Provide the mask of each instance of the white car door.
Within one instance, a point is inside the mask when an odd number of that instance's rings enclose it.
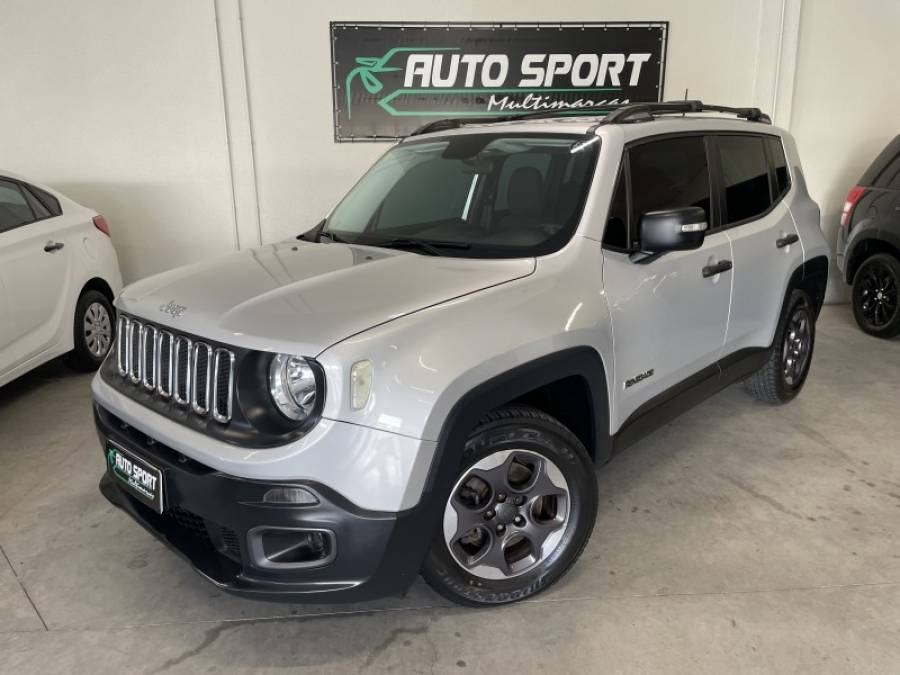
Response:
[[[721,356],[729,316],[731,244],[726,232],[710,232],[699,250],[674,251],[642,261],[628,251],[638,249],[637,226],[641,214],[656,210],[700,205],[707,212],[707,222],[712,226],[710,173],[704,137],[694,135],[652,140],[628,148],[604,236],[604,285],[611,313],[615,357],[611,428],[615,433],[635,412],[642,413],[665,398],[718,375],[717,359]],[[625,177],[630,185],[630,198],[626,198]]]
[[[0,178],[0,275],[5,292],[6,303],[4,320],[6,329],[0,333],[0,372],[4,372],[25,362],[54,346],[60,339],[63,330],[71,330],[71,317],[63,315],[69,303],[70,256],[66,248],[64,216],[55,217],[16,181]]]
[[[772,341],[784,298],[785,286],[793,271],[803,263],[803,254],[794,220],[783,198],[790,185],[787,167],[781,141],[778,137],[744,134],[716,135],[724,193],[723,221],[735,254],[732,309],[726,340],[726,353],[733,354],[746,349],[768,347]]]

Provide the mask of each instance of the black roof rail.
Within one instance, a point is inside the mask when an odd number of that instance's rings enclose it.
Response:
[[[771,124],[771,118],[757,107],[746,107],[740,108],[706,104],[699,100],[653,102],[629,104],[617,107],[610,111],[610,107],[544,110],[515,115],[481,116],[442,119],[429,122],[411,132],[409,137],[429,133],[459,128],[468,124],[485,124],[520,120],[602,114],[604,118],[589,129],[588,134],[593,134],[597,128],[604,125],[650,121],[657,115],[711,112],[730,114],[747,121]]]
[[[606,116],[600,124],[615,124],[645,121],[652,119],[654,115],[712,112],[726,113],[750,121],[771,124],[771,118],[758,108],[752,107],[739,108],[706,104],[699,100],[686,100],[684,101],[671,101],[648,103],[639,103],[622,106]]]
[[[508,121],[516,118],[516,116],[506,115],[501,116],[478,116],[459,118],[444,118],[426,123],[408,134],[408,137],[429,133],[459,128],[467,124],[483,124],[487,123]]]

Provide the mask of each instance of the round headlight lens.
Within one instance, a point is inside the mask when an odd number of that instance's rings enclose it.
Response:
[[[272,360],[269,371],[269,388],[272,399],[279,411],[286,417],[295,421],[304,421],[310,416],[315,408],[317,399],[317,386],[314,372],[307,360],[301,357],[284,354],[278,354]]]

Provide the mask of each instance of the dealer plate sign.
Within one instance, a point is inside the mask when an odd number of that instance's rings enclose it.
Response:
[[[163,513],[163,478],[160,470],[145,460],[111,442],[107,442],[106,454],[107,466],[112,476],[131,494],[141,502],[152,508],[159,513]]]
[[[542,111],[561,111],[573,115],[586,108],[609,110],[626,103],[662,101],[668,22],[636,23],[546,24],[451,24],[331,23],[331,36],[335,140],[341,141],[388,140],[403,137],[427,122],[450,117],[519,116]]]

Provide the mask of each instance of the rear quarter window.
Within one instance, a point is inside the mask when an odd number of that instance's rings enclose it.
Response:
[[[769,137],[766,141],[770,165],[774,175],[776,192],[775,201],[780,199],[790,190],[790,177],[784,152],[782,142],[779,138]]]
[[[46,191],[28,184],[27,189],[36,199],[40,201],[47,210],[53,216],[58,216],[62,214],[62,211],[60,203],[57,198]]]

